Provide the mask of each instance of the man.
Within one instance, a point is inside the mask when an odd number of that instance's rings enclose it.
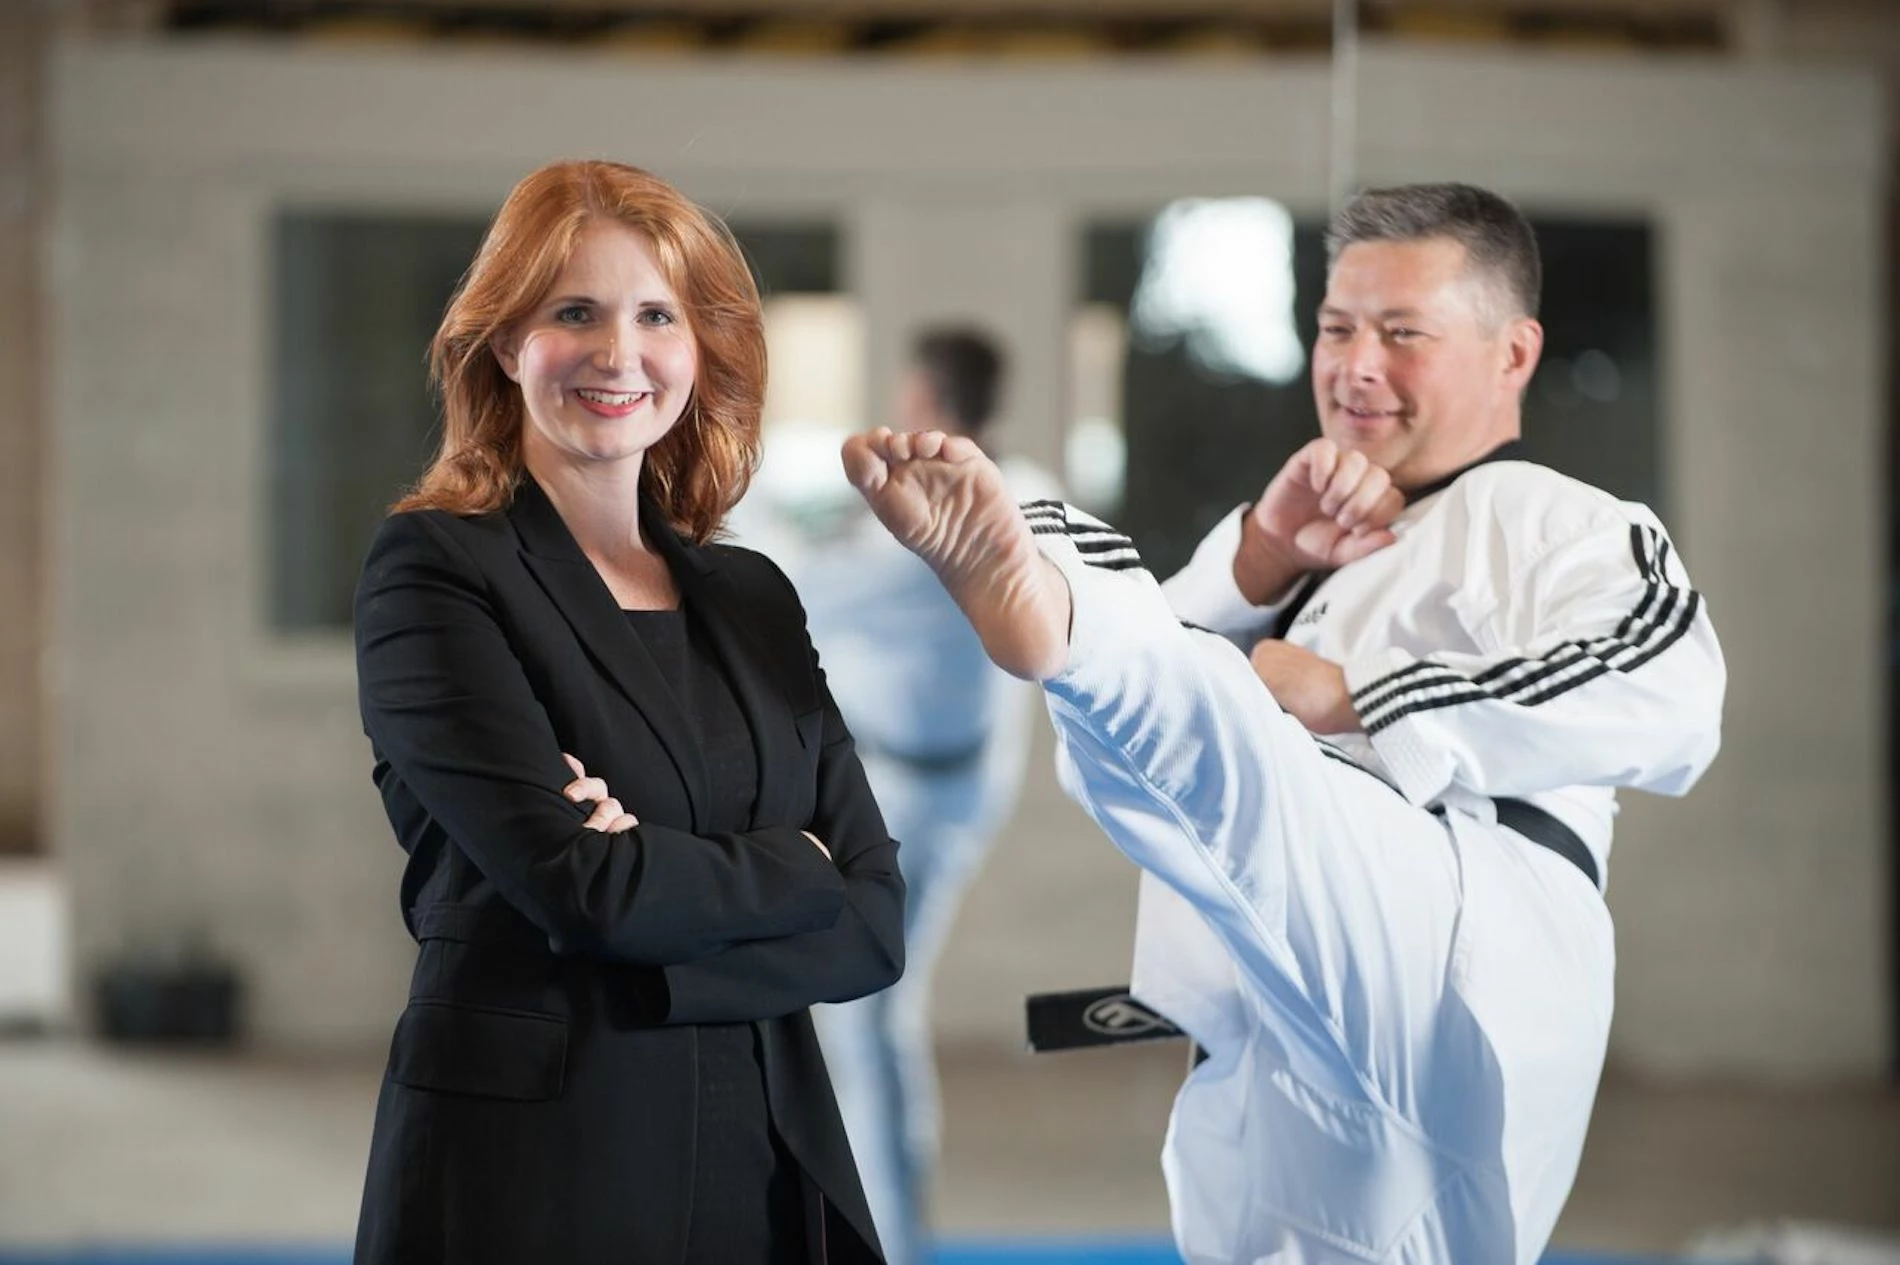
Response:
[[[1043,684],[1069,789],[1144,873],[1134,990],[1188,1031],[1204,1053],[1175,1105],[1163,1157],[1178,1245],[1189,1262],[1535,1262],[1575,1178],[1612,1013],[1613,930],[1601,896],[1616,785],[1682,794],[1715,755],[1725,674],[1706,611],[1652,513],[1512,456],[1523,392],[1540,354],[1537,249],[1527,224],[1502,198],[1464,185],[1430,185],[1366,192],[1335,216],[1312,376],[1323,435],[1292,456],[1257,501],[1218,526],[1163,596],[1124,537],[1064,506],[1013,507],[979,452],[953,438],[872,433],[846,443],[846,471],[890,531],[930,563],[1001,667]]]
[[[991,665],[968,624],[928,568],[899,546],[859,505],[855,514],[800,539],[781,529],[759,542],[785,566],[806,606],[811,633],[899,854],[906,885],[906,974],[896,986],[860,1001],[814,1011],[852,1147],[889,1265],[920,1265],[925,1258],[927,1196],[938,1147],[938,1089],[927,1008],[931,974],[960,902],[1020,788],[1033,715],[1029,689]],[[894,420],[899,431],[938,431],[985,444],[1003,387],[1004,356],[989,336],[970,328],[940,325],[919,333],[894,398]],[[1014,458],[1002,463],[1013,497],[1053,496],[1055,481],[1032,463]]]

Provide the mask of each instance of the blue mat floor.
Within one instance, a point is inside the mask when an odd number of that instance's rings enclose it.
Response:
[[[998,1240],[953,1240],[938,1247],[931,1265],[1179,1265],[1179,1258],[1164,1240],[1088,1239]],[[0,1265],[348,1265],[350,1252],[343,1248],[157,1248],[99,1247],[56,1251],[0,1251]],[[1545,1257],[1542,1265],[1669,1265],[1660,1259],[1613,1255],[1554,1253]]]

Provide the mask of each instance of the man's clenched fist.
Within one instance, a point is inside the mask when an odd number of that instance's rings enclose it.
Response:
[[[1257,605],[1270,604],[1303,572],[1336,569],[1391,544],[1395,538],[1388,526],[1404,507],[1404,499],[1386,471],[1355,450],[1343,449],[1331,439],[1319,438],[1305,445],[1283,466],[1243,521],[1241,544],[1235,556],[1234,575],[1242,594]]]

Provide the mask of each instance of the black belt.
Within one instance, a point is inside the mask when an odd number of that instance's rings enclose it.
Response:
[[[859,737],[857,744],[859,749],[869,754],[893,761],[920,775],[945,776],[971,771],[979,766],[987,748],[987,738],[980,738],[972,745],[940,752],[907,752]]]
[[[1178,1026],[1130,996],[1127,985],[1031,995],[1026,1000],[1026,1019],[1029,1049],[1034,1053],[1154,1040],[1186,1035]],[[1594,856],[1578,835],[1554,815],[1526,801],[1510,798],[1495,800],[1498,823],[1573,863],[1596,886],[1601,886]]]
[[[1511,798],[1495,799],[1498,823],[1530,840],[1554,852],[1572,863],[1586,876],[1594,887],[1602,888],[1595,857],[1580,837],[1557,817],[1529,802]]]
[[[1180,1037],[1186,1034],[1169,1020],[1131,997],[1127,985],[1031,995],[1026,1000],[1026,1024],[1029,1050],[1036,1053]]]

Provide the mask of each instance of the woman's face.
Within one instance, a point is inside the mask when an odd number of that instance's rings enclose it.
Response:
[[[543,302],[490,344],[503,370],[520,388],[525,406],[524,456],[532,470],[553,463],[590,468],[629,462],[636,475],[645,452],[678,422],[692,393],[697,365],[697,347],[680,302],[665,278],[647,236],[616,221],[594,219],[583,226],[568,260]]]

